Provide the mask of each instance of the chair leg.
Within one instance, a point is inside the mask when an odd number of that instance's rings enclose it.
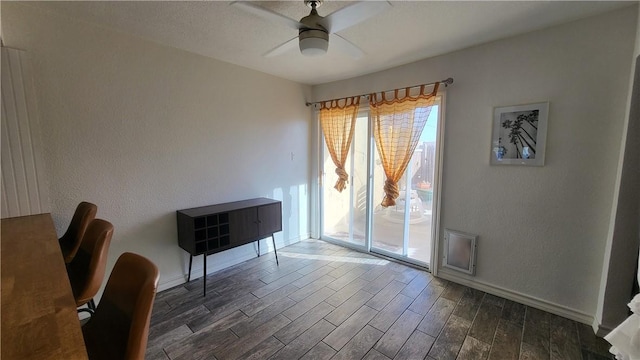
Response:
[[[89,313],[91,317],[95,312],[95,311],[91,309],[87,308],[79,308],[81,309],[77,309],[77,311],[78,313],[85,312]]]
[[[79,313],[84,312],[88,312],[90,315],[91,316],[95,313],[96,307],[95,303],[93,299],[91,299],[87,304],[87,308],[83,308],[77,309],[78,314]]]

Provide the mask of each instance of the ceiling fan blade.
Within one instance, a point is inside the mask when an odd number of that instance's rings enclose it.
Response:
[[[279,23],[290,28],[297,30],[305,26],[298,21],[275,12],[250,2],[246,1],[234,1],[229,4],[267,20]]]
[[[298,47],[298,38],[297,36],[281,44],[270,50],[264,54],[262,55],[265,57],[274,57],[282,54],[291,50]]]
[[[356,59],[361,58],[365,53],[358,47],[346,39],[339,35],[334,33],[330,35],[330,46],[332,46],[336,49],[343,53],[348,55]]]
[[[387,1],[360,1],[338,10],[333,13],[326,16],[321,20],[320,24],[331,33],[335,33],[357,24],[374,16],[390,8],[391,4]]]

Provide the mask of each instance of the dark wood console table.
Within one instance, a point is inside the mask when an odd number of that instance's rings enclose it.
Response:
[[[241,201],[181,210],[177,211],[178,240],[179,246],[190,254],[188,281],[190,281],[193,256],[204,255],[204,268],[203,273],[204,293],[206,297],[206,259],[208,255],[220,252],[253,242],[258,241],[258,258],[260,254],[260,240],[268,237],[272,238],[277,263],[279,266],[275,242],[273,234],[282,230],[282,207],[280,201],[264,198],[258,198]]]

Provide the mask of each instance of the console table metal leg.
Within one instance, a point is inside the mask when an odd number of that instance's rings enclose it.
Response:
[[[190,255],[189,266],[187,282],[191,281],[190,280],[192,265],[192,261],[193,257],[194,256]]]
[[[278,259],[276,246],[275,241],[274,235],[272,233],[272,238],[276,260],[277,265],[279,266],[279,263]]]
[[[204,258],[203,277],[203,296],[206,296],[206,285],[207,267],[207,254],[205,253],[203,254]]]
[[[258,256],[259,258],[261,254],[260,251],[260,240],[258,240],[257,242],[258,246],[257,244],[258,252]]]

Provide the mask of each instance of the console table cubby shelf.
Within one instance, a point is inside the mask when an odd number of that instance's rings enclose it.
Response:
[[[208,255],[224,251],[239,246],[258,241],[258,256],[260,256],[260,240],[268,237],[272,238],[277,265],[279,265],[275,243],[274,233],[282,231],[282,207],[280,201],[264,198],[256,198],[247,200],[181,210],[177,210],[178,243],[180,247],[190,254],[188,280],[190,281],[193,256],[204,255],[203,281],[204,285],[204,293],[206,297],[206,259]]]

